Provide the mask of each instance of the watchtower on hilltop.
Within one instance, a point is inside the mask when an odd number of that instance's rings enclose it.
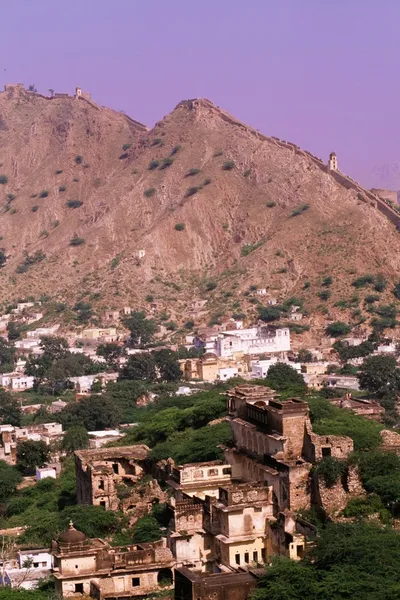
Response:
[[[338,169],[338,165],[337,156],[335,152],[331,152],[329,156],[328,167],[328,172],[333,171],[337,171]]]

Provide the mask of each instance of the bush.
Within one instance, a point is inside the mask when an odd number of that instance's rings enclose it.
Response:
[[[326,301],[331,297],[331,292],[328,290],[322,290],[318,295],[321,300]]]
[[[66,191],[66,187],[67,186],[63,185],[59,187],[59,192],[64,192]]]
[[[346,471],[346,463],[337,459],[333,457],[329,456],[322,459],[313,469],[315,474],[319,479],[323,479],[325,484],[328,488],[333,487]]]
[[[259,240],[259,241],[253,244],[245,244],[241,249],[241,255],[243,256],[247,256],[263,245],[264,241],[265,240]]]
[[[56,174],[58,175],[63,173],[63,171],[61,170],[56,170],[55,173]]]
[[[39,237],[42,238],[47,238],[49,236],[49,232],[46,230],[41,230],[40,235]]]
[[[169,157],[162,159],[162,163],[160,169],[166,169],[172,165],[174,161],[173,160],[173,159]]]
[[[127,159],[129,155],[127,152],[125,152],[119,156],[119,159],[122,160]],[[86,166],[85,164],[84,167]]]
[[[37,211],[39,208],[39,206],[37,205],[33,206],[32,206],[31,210],[33,211],[31,212],[37,212]]]
[[[186,173],[185,177],[188,177],[198,175],[196,174],[200,173],[200,169],[196,168],[192,168]]]
[[[160,138],[156,138],[152,141],[151,146],[163,146],[164,144],[162,139]]]
[[[149,188],[144,191],[144,196],[148,198],[152,197],[156,192],[156,188]]]
[[[125,153],[132,145],[131,143],[127,143],[123,145],[122,148]]]
[[[73,177],[73,182],[79,182],[79,178],[75,177],[74,179]]]
[[[86,239],[79,237],[75,234],[71,239],[70,242],[70,246],[79,246],[84,244]]]
[[[337,321],[330,324],[326,327],[326,334],[332,337],[338,337],[346,335],[351,331],[351,327],[345,323],[340,321]]]
[[[47,190],[42,190],[39,195],[39,198],[43,199],[44,198],[48,197],[49,193]]]
[[[260,319],[265,322],[272,322],[280,319],[281,315],[281,313],[279,309],[272,307],[267,307],[261,306],[263,307],[257,307],[259,314]]]
[[[80,155],[76,155],[74,160],[75,160],[76,165],[77,164],[82,164],[83,160],[83,157]]]
[[[186,192],[185,197],[189,197],[195,194],[199,191],[200,188],[197,186],[193,186],[189,188],[188,189]]]
[[[211,291],[217,288],[217,283],[213,281],[208,281],[205,286],[206,291]]]
[[[223,151],[222,150],[218,150],[214,153],[213,157],[218,157],[223,155]]]
[[[20,273],[25,273],[31,266],[42,261],[46,258],[46,256],[41,250],[37,250],[33,255],[26,254],[25,257],[24,262],[17,267],[16,272],[22,274]]]
[[[155,159],[151,160],[149,164],[148,169],[150,171],[154,170],[158,168],[160,164],[158,160],[153,160]]]
[[[367,295],[365,298],[365,302],[368,304],[372,304],[378,301],[379,301],[380,297],[376,295],[370,294],[372,295]]]
[[[8,178],[7,176],[3,174],[4,175],[0,175],[0,184],[5,185],[8,183]]]
[[[381,275],[378,275],[375,279],[374,287],[375,291],[379,292],[383,292],[386,288],[387,286],[387,282],[385,278]]]
[[[309,204],[303,204],[293,210],[291,214],[291,217],[295,217],[298,216],[304,212],[309,209]]]
[[[266,207],[271,208],[275,207],[278,204],[274,201],[269,201],[265,203]]]
[[[324,278],[322,282],[322,286],[327,287],[328,287],[332,284],[333,280],[334,279],[330,276],[328,276]]]
[[[212,181],[210,178],[207,178],[204,180],[202,185],[205,186],[209,185]]]
[[[353,280],[352,285],[357,288],[361,288],[374,283],[374,276],[369,274],[368,274],[361,276]]]
[[[60,223],[60,221],[58,220],[54,220],[51,225],[53,229],[57,227],[58,227],[58,226]]]
[[[232,170],[235,166],[235,163],[232,161],[228,161],[224,163],[222,167],[222,170],[228,171]]]
[[[79,200],[70,200],[66,202],[66,206],[70,208],[77,208],[83,205],[83,202]]]
[[[175,155],[176,154],[181,150],[181,146],[179,145],[175,145],[177,146],[174,146],[171,152],[171,156]]]
[[[243,173],[245,174],[243,174],[245,178],[248,178],[250,176],[251,172],[251,171],[252,170],[248,169]]]
[[[185,224],[183,223],[179,223],[175,224],[175,230],[179,231],[183,231],[185,228]]]
[[[10,193],[8,193],[6,197],[8,202],[13,202],[11,201],[15,200],[16,196],[14,194]]]

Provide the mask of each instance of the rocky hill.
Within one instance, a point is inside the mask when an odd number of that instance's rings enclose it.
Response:
[[[367,274],[384,277],[389,284],[381,296],[381,303],[395,300],[391,292],[400,275],[400,236],[394,225],[363,194],[340,183],[306,152],[263,135],[237,121],[207,100],[184,101],[150,130],[125,115],[97,105],[89,99],[69,97],[46,98],[12,85],[0,94],[0,235],[7,260],[0,270],[0,301],[6,303],[21,298],[47,296],[50,301],[64,301],[71,305],[78,299],[90,297],[96,309],[127,306],[145,307],[151,296],[160,309],[181,323],[188,318],[193,299],[208,299],[206,320],[240,312],[252,315],[256,301],[249,289],[266,288],[268,296],[283,300],[293,295],[302,297],[315,325],[322,325],[327,312],[331,318],[354,319],[353,310],[364,310],[363,297],[372,290],[373,283],[359,294],[351,284],[357,277]],[[325,277],[332,277],[332,283],[321,285]]]

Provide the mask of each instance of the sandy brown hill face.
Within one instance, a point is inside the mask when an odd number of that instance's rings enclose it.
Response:
[[[317,298],[323,276],[331,275],[334,280],[328,305],[353,295],[352,281],[357,275],[381,273],[394,283],[400,266],[400,237],[393,225],[376,209],[358,199],[356,192],[345,189],[304,155],[300,155],[240,124],[206,100],[182,102],[149,132],[121,114],[73,98],[47,99],[21,91],[0,93],[0,174],[6,175],[9,183],[0,186],[5,206],[0,217],[1,243],[10,259],[0,273],[2,301],[45,293],[71,302],[85,293],[99,293],[99,306],[143,305],[145,296],[151,294],[157,302],[165,301],[173,316],[185,318],[191,300],[204,294],[204,280],[216,282],[217,288],[209,295],[211,310],[252,310],[240,293],[252,285],[268,288],[268,294],[282,298],[301,291],[306,280],[312,284],[303,294],[311,307],[322,302]],[[15,273],[27,253],[31,255],[40,250],[46,257],[23,273]],[[69,244],[74,235],[85,241],[77,247]],[[78,209],[66,206],[69,200],[84,202]],[[309,208],[293,218],[292,211],[307,204]],[[39,198],[42,190],[49,191],[47,198]],[[9,203],[7,193],[17,196]],[[77,155],[82,156],[82,163],[76,164]],[[144,249],[144,259],[136,257]],[[125,152],[123,144],[132,144]]]

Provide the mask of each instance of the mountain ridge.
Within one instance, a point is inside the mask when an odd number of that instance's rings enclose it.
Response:
[[[152,295],[163,308],[173,306],[172,313],[184,319],[189,310],[190,300],[205,294],[206,281],[218,284],[206,294],[212,314],[222,304],[228,313],[240,310],[254,315],[254,306],[244,294],[250,285],[267,288],[267,295],[282,298],[301,292],[312,310],[322,302],[318,297],[323,276],[332,275],[331,298],[322,303],[335,315],[334,303],[352,292],[351,282],[358,274],[380,272],[394,285],[398,272],[400,243],[395,227],[376,208],[379,199],[344,175],[327,173],[325,163],[298,146],[263,134],[242,123],[206,99],[183,100],[150,130],[127,116],[105,108],[98,111],[91,103],[72,98],[49,99],[18,89],[18,93],[0,92],[0,174],[5,176],[3,209],[0,215],[1,244],[8,259],[0,272],[1,302],[12,302],[18,297],[45,295],[55,299],[72,301],[88,295],[98,295],[98,307],[133,305],[146,308],[146,296]],[[27,266],[26,272],[16,272],[39,251],[46,257]],[[344,178],[347,188],[334,178]],[[311,279],[311,290],[302,288]],[[72,239],[84,241],[72,247]]]

